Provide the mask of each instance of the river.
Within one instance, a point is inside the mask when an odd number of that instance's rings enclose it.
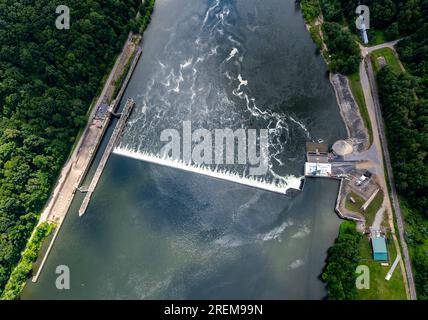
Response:
[[[79,219],[77,212],[83,197],[78,193],[37,284],[29,282],[23,292],[22,299],[229,299],[322,299],[326,293],[324,284],[319,280],[328,248],[334,242],[340,222],[333,209],[338,188],[337,181],[308,179],[302,192],[291,197],[168,167],[164,167],[112,153],[86,214]],[[167,128],[180,129],[184,120],[190,120],[194,128],[241,128],[270,129],[270,167],[265,179],[273,183],[281,180],[286,183],[302,175],[305,152],[305,140],[331,142],[347,136],[323,60],[317,53],[294,0],[222,0],[157,0],[151,24],[144,35],[143,54],[124,96],[134,98],[136,106],[118,147],[138,153],[159,153],[159,133]],[[58,290],[55,286],[55,269],[60,264],[70,268],[71,290]],[[232,169],[245,177],[248,168],[236,166]]]

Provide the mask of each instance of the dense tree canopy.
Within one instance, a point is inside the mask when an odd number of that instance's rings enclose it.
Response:
[[[406,239],[409,245],[412,257],[418,299],[428,299],[428,191],[428,46],[428,22],[426,18],[428,14],[428,0],[413,0],[409,1],[395,1],[397,10],[395,19],[387,29],[387,36],[404,37],[397,45],[398,54],[406,69],[406,73],[396,74],[388,67],[383,68],[377,76],[382,107],[382,113],[386,123],[389,146],[397,189],[405,205]]]
[[[342,6],[344,15],[350,24],[355,20],[355,10],[358,4],[360,3],[368,6],[370,10],[370,27],[381,30],[387,29],[393,25],[399,31],[396,35],[406,35],[411,34],[420,29],[422,25],[426,22],[426,18],[428,13],[428,0],[365,0],[361,1],[355,0],[321,0],[326,1],[340,2]]]
[[[388,140],[391,141],[389,147],[392,158],[392,164],[395,174],[396,185],[399,192],[409,198],[416,207],[422,210],[428,207],[428,170],[427,162],[428,148],[428,105],[426,100],[422,99],[417,99],[413,89],[417,86],[416,79],[403,73],[399,74],[394,73],[387,65],[379,71],[378,78],[379,90],[384,118],[387,125]]]
[[[418,96],[425,99],[428,99],[428,28],[428,22],[423,27],[412,35],[404,39],[398,43],[397,47],[400,58],[405,64],[407,69],[409,70],[411,74],[416,76],[418,80],[419,86],[416,87]]]
[[[377,76],[382,107],[382,113],[386,123],[388,142],[397,190],[408,205],[405,211],[406,231],[406,238],[412,253],[413,266],[415,270],[415,282],[419,299],[428,299],[428,217],[427,209],[428,204],[428,100],[420,95],[416,96],[417,92],[426,92],[426,87],[416,78],[404,73],[396,74],[386,65]]]
[[[356,288],[355,284],[356,274],[355,272],[360,258],[359,251],[359,245],[362,235],[356,230],[356,226],[354,222],[346,221],[341,224],[338,238],[336,239],[335,243],[328,251],[328,256],[326,266],[321,276],[322,280],[327,283],[328,299],[337,300],[347,300],[354,299],[356,295]]]
[[[77,1],[65,0],[43,0],[25,1],[3,0],[0,4],[0,184],[0,294],[7,280],[12,268],[19,261],[20,253],[35,225],[39,213],[47,199],[54,181],[71,148],[78,130],[84,125],[88,108],[98,89],[102,78],[114,61],[114,57],[123,44],[129,29],[129,22],[136,14],[141,0],[81,0]],[[70,7],[70,30],[60,30],[55,27],[56,14],[54,9],[61,4]]]
[[[330,67],[333,71],[345,74],[351,74],[357,72],[361,59],[359,47],[353,36],[338,23],[334,22],[325,22],[323,25],[324,38],[327,46],[328,47],[331,60]]]

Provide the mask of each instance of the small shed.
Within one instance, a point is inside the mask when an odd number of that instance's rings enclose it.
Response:
[[[371,239],[373,251],[373,259],[376,261],[387,261],[388,259],[388,253],[385,239],[382,235],[378,237],[374,237]]]

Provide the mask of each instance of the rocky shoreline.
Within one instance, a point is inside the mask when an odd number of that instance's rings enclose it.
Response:
[[[363,119],[360,113],[359,107],[354,98],[350,89],[347,77],[341,74],[330,72],[330,81],[334,89],[341,115],[346,127],[348,138],[347,140],[352,144],[354,152],[361,152],[367,150],[370,146],[368,130],[365,126]]]

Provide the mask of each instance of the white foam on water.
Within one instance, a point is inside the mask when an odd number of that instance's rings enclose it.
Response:
[[[310,139],[310,134],[308,130],[305,125],[301,122],[295,119],[291,116],[288,116],[290,120],[301,127],[306,134],[307,138]]]
[[[278,226],[264,234],[261,234],[257,237],[260,239],[264,241],[275,240],[279,240],[280,242],[280,236],[284,231],[287,228],[294,225],[294,222],[291,220],[283,222],[280,226]]]
[[[215,4],[211,7],[208,9],[206,13],[203,21],[202,26],[203,27],[206,23],[212,10],[213,10],[220,4],[220,0],[217,0]]]
[[[298,259],[294,261],[289,265],[289,269],[296,269],[304,265],[304,261],[300,259]]]
[[[280,182],[270,182],[261,177],[253,177],[255,176],[244,177],[237,173],[220,169],[214,170],[207,166],[199,166],[186,163],[181,160],[176,160],[168,158],[164,158],[157,155],[146,152],[137,151],[122,147],[119,146],[114,149],[113,153],[119,155],[160,165],[174,168],[190,172],[201,174],[212,177],[264,190],[282,194],[286,193],[288,189],[299,189],[301,181],[301,177],[296,177],[291,175],[286,177],[281,177]]]
[[[239,83],[240,82],[238,87],[237,90],[239,91],[241,88],[241,86],[247,86],[248,84],[248,80],[243,80],[242,76],[241,75],[240,73],[238,76]]]
[[[245,244],[242,240],[235,236],[229,235],[227,235],[223,237],[215,240],[214,243],[222,247],[231,248],[241,246],[244,244]]]
[[[301,239],[309,235],[311,231],[309,227],[306,225],[305,225],[299,229],[296,233],[291,236],[291,238],[296,239]]]
[[[230,35],[228,36],[228,40],[234,44],[238,45],[239,47],[241,44],[241,43],[235,39]]]
[[[234,46],[229,54],[229,57],[225,60],[228,61],[229,61],[239,52],[237,48],[235,47]]]
[[[180,65],[180,69],[184,69],[191,65],[193,61],[193,57],[192,57],[187,60],[183,62],[185,63],[181,64]]]
[[[212,56],[217,54],[218,45],[214,46],[216,47],[211,48],[210,53],[209,51],[208,56]]]

